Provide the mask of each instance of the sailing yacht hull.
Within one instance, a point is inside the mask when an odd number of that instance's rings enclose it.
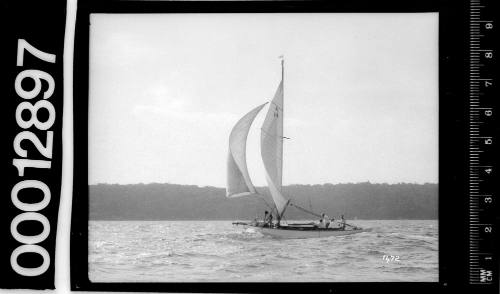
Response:
[[[268,228],[257,228],[262,234],[270,236],[277,238],[291,239],[310,238],[316,238],[336,236],[341,236],[350,235],[358,233],[371,231],[369,229],[347,230],[304,230],[290,229]]]
[[[265,235],[270,236],[275,238],[290,239],[320,238],[322,237],[341,236],[350,235],[359,233],[371,231],[371,228],[363,229],[350,229],[346,230],[336,229],[320,229],[308,227],[301,227],[303,228],[287,226],[276,228],[263,227],[254,225],[255,224],[237,222],[232,224],[237,225],[242,225],[245,227],[254,229]]]

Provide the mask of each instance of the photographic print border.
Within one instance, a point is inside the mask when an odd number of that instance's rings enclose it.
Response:
[[[449,1],[351,1],[340,3],[325,1],[131,1],[88,1],[80,0],[78,5],[75,35],[74,76],[74,179],[71,233],[71,290],[98,291],[173,292],[274,292],[289,289],[304,291],[339,293],[350,293],[354,291],[370,291],[390,293],[403,291],[428,292],[442,292],[465,287],[467,282],[467,251],[466,182],[466,104],[467,100],[466,91],[467,78],[465,74],[465,19],[466,3]],[[320,283],[299,282],[295,283],[165,283],[92,283],[88,277],[88,232],[89,210],[88,161],[89,47],[89,22],[91,13],[279,13],[356,13],[439,12],[439,225],[439,283],[412,282]]]

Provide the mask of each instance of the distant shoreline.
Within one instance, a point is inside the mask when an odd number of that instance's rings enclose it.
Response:
[[[232,198],[227,198],[224,188],[171,184],[141,184],[131,185],[101,184],[89,186],[89,219],[94,220],[235,220],[252,220],[256,217],[262,218],[266,210],[271,211],[274,205],[267,188],[257,186],[257,190],[263,197],[248,196]],[[294,203],[317,214],[324,213],[333,217],[344,215],[347,220],[385,220],[411,219],[410,220],[438,219],[438,184],[375,184],[366,182],[353,184],[296,185],[283,186],[282,193]],[[285,213],[285,220],[315,219],[317,217],[293,207],[289,207]]]
[[[373,182],[368,181],[364,182],[350,182],[336,183],[306,184],[289,184],[282,187],[303,186],[325,186],[348,185],[369,184],[374,185],[435,185],[439,185],[439,183],[429,182],[418,183],[414,182],[401,182],[395,183],[377,182]],[[140,185],[138,186],[155,185],[168,185],[183,186],[201,188],[205,188],[226,189],[223,187],[209,185],[181,184],[152,182],[144,183],[108,183],[100,182],[98,183],[89,184],[89,187],[94,186],[133,186]],[[256,186],[257,189],[267,189],[267,186]]]
[[[125,222],[129,221],[140,222],[152,222],[175,221],[184,221],[188,222],[205,221],[218,221],[223,222],[246,221],[251,221],[254,219],[195,219],[149,219],[151,220],[143,219],[103,219],[91,219],[88,221],[101,221],[120,222],[124,221]],[[346,219],[350,222],[361,221],[437,221],[440,219]],[[305,220],[303,219],[295,219],[291,220],[288,220],[288,222],[307,221],[317,221],[310,219]]]

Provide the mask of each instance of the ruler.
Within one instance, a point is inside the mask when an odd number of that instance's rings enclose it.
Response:
[[[493,2],[498,0],[469,0],[469,17],[468,48],[469,70],[468,75],[469,81],[468,96],[469,100],[468,111],[468,138],[469,142],[468,151],[469,168],[468,175],[469,219],[469,284],[495,284],[498,276],[498,262],[495,255],[494,240],[498,229],[495,224],[495,209],[499,200],[494,189],[495,184],[494,179],[498,171],[494,161],[495,151],[498,152],[498,140],[495,136],[495,122],[498,115],[494,103],[497,85],[493,74],[496,66],[497,53],[494,47],[494,38],[499,24],[494,21]]]

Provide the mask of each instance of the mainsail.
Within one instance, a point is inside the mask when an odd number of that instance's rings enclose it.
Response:
[[[246,143],[249,130],[255,118],[260,111],[267,103],[265,103],[255,108],[239,120],[233,128],[229,138],[229,148],[227,166],[227,182],[226,197],[237,197],[255,194],[256,190],[252,183],[248,172],[246,160]]]
[[[271,103],[261,130],[261,153],[266,173],[266,178],[270,192],[276,206],[279,219],[281,217],[289,201],[282,195],[282,181],[283,159],[283,77]]]

